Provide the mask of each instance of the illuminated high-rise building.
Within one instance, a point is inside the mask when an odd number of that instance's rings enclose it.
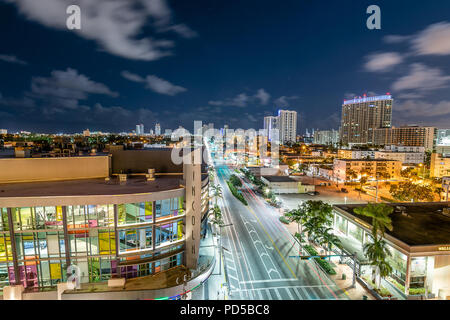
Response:
[[[356,98],[352,100],[345,100],[342,106],[342,110],[340,134],[341,143],[346,144],[373,144],[373,131],[380,128],[390,128],[392,124],[392,111],[393,99],[390,93],[382,96],[364,97]]]

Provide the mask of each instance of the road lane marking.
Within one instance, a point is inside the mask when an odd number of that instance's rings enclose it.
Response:
[[[278,290],[278,289],[279,288],[275,289],[275,292],[279,300],[283,300]]]
[[[285,289],[287,292],[291,300],[295,300],[292,294],[291,293],[289,288],[285,288]]]

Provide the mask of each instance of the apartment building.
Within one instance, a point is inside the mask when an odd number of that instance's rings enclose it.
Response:
[[[402,165],[400,161],[381,159],[335,159],[333,165],[333,177],[339,181],[359,180],[364,173],[367,177],[371,178],[381,177],[385,179],[399,179]],[[353,171],[356,175],[356,177],[352,177]]]

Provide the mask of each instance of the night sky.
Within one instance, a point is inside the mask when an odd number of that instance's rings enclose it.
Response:
[[[0,127],[12,131],[24,130],[36,132],[80,132],[84,129],[114,132],[132,131],[137,123],[144,123],[146,132],[160,121],[162,129],[184,126],[191,131],[194,119],[215,123],[216,128],[227,124],[232,128],[262,128],[264,116],[274,114],[281,107],[299,112],[298,133],[304,133],[306,128],[338,129],[342,100],[356,96],[391,93],[394,99],[393,125],[416,124],[450,128],[450,0],[331,1],[199,0],[191,1],[129,0],[0,0]],[[81,6],[82,30],[67,30],[66,25],[66,9],[71,3]],[[381,30],[368,30],[366,8],[373,3],[381,7]]]

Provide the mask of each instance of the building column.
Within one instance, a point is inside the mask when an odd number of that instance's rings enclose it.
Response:
[[[66,266],[66,270],[71,265],[70,252],[70,248],[68,232],[67,217],[67,206],[62,206],[62,214],[63,226],[64,236],[65,250]]]
[[[18,262],[17,255],[15,237],[14,230],[14,226],[12,212],[11,208],[7,208],[8,221],[9,231],[11,246],[13,260],[13,264],[15,280],[15,285],[20,285],[20,275]]]
[[[406,266],[405,291],[404,293],[408,296],[409,294],[410,278],[411,270],[411,257],[408,255],[407,257]]]
[[[118,205],[116,204],[114,204],[114,223],[115,243],[116,252],[115,253],[116,257],[115,258],[116,262],[116,266],[117,270],[116,271],[119,277],[121,277],[121,269],[119,265],[120,261],[119,255],[120,247],[120,242],[118,230],[117,228],[118,224]]]

